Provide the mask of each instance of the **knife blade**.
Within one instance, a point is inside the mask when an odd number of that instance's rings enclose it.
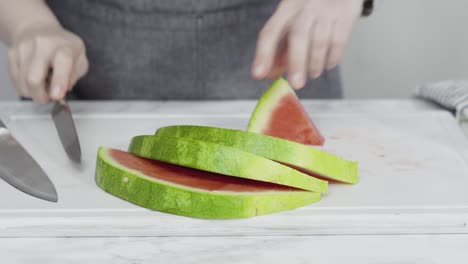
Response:
[[[49,178],[40,166],[32,157],[17,141],[12,135],[4,123],[0,119],[0,177],[15,188],[23,192],[38,198],[49,201],[54,202],[58,201],[57,193],[55,187]]]
[[[51,112],[52,118],[56,128],[59,137],[63,147],[69,158],[73,161],[77,163],[81,163],[81,149],[78,136],[70,108],[68,104],[65,100],[61,100],[55,102],[54,106]]]

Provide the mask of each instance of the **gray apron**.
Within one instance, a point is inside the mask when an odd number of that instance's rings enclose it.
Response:
[[[141,99],[148,100],[257,99],[269,85],[270,81],[256,81],[251,79],[250,69],[254,54],[258,33],[278,4],[278,0],[102,0],[47,0],[49,5],[64,27],[82,37],[85,43],[90,64],[89,73],[74,87],[73,96],[78,99]],[[302,98],[339,98],[342,94],[338,69],[327,72],[320,78],[310,83],[298,93]]]

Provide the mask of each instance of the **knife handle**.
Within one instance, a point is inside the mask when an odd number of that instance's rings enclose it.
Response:
[[[51,68],[50,67],[47,75],[45,79],[45,85],[47,93],[50,94],[52,88],[51,85],[51,81],[53,73],[53,69]],[[62,100],[52,100],[57,103],[60,102],[63,106],[64,102],[64,99],[60,99]]]

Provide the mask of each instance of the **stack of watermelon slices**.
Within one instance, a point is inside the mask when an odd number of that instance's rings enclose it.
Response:
[[[352,184],[358,181],[357,164],[309,146],[323,144],[324,140],[300,103],[296,95],[287,82],[278,78],[260,99],[249,123],[248,131],[202,126],[171,126],[158,129],[155,135],[137,136],[132,139],[128,152],[102,147],[98,150],[96,173],[96,182],[103,190],[123,199],[143,207],[173,214],[199,218],[225,219],[250,217],[293,209],[320,201],[321,195],[328,192],[328,180]]]

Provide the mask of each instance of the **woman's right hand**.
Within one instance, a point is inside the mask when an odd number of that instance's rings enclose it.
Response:
[[[68,91],[70,91],[76,82],[88,72],[88,62],[85,47],[83,41],[76,35],[71,32],[64,29],[59,25],[38,25],[27,29],[16,36],[13,40],[8,52],[10,76],[18,92],[22,96],[32,98],[35,102],[45,103],[51,100],[58,100],[63,99]]]

